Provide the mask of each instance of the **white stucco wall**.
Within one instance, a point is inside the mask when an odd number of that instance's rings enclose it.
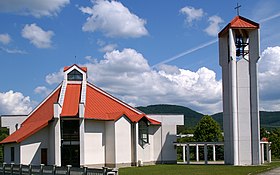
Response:
[[[115,145],[116,163],[118,164],[131,163],[131,152],[132,154],[131,147],[131,124],[129,120],[125,117],[121,117],[120,119],[115,122]]]
[[[85,137],[84,135],[85,143],[84,147],[85,149],[85,156],[84,154],[85,160],[85,165],[98,164],[104,164],[105,160],[105,142],[106,144],[105,135],[105,122],[103,121],[89,120],[85,120]]]
[[[41,148],[47,148],[49,153],[49,139],[48,141],[49,135],[49,130],[48,132],[49,127],[47,126],[31,136],[21,142],[20,147],[20,151],[21,155],[20,158],[20,162],[23,164],[37,164],[37,165],[41,164]]]
[[[20,144],[18,143],[12,143],[8,144],[5,144],[4,147],[4,162],[9,163],[13,163],[19,164],[20,162]],[[14,161],[12,162],[11,159],[11,147],[14,147]]]
[[[154,136],[153,141],[154,142],[153,147],[153,159],[157,158],[156,159],[157,162],[165,162],[167,163],[172,162],[176,162],[177,160],[177,154],[176,149],[173,144],[173,143],[177,141],[177,136],[176,138],[177,132],[177,125],[184,125],[184,116],[182,115],[148,115],[148,117],[161,122],[161,127],[157,129],[155,128]]]
[[[18,125],[18,130],[20,127],[20,126],[22,123],[27,117],[27,115],[2,115],[1,118],[1,127],[7,127],[9,130],[9,134],[11,134],[16,131],[16,125]]]
[[[105,130],[106,128],[105,137],[105,145],[106,143],[105,152],[105,159],[106,164],[115,164],[115,122],[113,121],[106,121],[105,124]]]

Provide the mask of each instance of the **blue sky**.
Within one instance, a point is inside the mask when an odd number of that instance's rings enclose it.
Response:
[[[62,79],[62,67],[75,64],[88,67],[89,81],[100,87],[115,96],[134,106],[163,103],[183,105],[206,114],[222,111],[221,94],[221,69],[218,63],[218,54],[217,33],[236,16],[235,8],[237,1],[217,1],[178,0],[152,1],[145,0],[137,1],[126,0],[114,1],[81,1],[59,0],[40,1],[32,0],[24,2],[17,0],[1,0],[0,5],[0,19],[2,23],[0,29],[0,61],[2,76],[0,86],[0,114],[23,114],[27,113],[46,97],[48,93],[57,86]],[[259,1],[251,0],[238,1],[241,5],[240,14],[261,24],[261,45],[260,78],[259,82],[260,90],[260,109],[265,110],[280,110],[280,94],[275,84],[280,83],[280,35],[279,31],[280,23],[280,2],[276,0]]]

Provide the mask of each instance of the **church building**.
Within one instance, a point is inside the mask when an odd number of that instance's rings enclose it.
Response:
[[[111,167],[133,166],[145,164],[166,163],[176,163],[177,158],[176,149],[172,143],[176,141],[177,125],[184,125],[184,115],[148,115],[114,97],[87,81],[87,68],[76,65],[64,68],[64,79],[27,117],[16,129],[15,131],[0,143],[4,145],[4,160],[6,163],[29,164],[33,164],[37,165],[41,164],[63,166],[68,165],[77,166],[100,167],[104,166]]]

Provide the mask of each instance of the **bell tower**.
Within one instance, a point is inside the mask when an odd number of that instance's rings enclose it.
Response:
[[[258,103],[259,99],[258,92],[257,63],[259,59],[259,24],[238,15],[219,33],[219,63],[222,68],[223,96],[223,117],[224,139],[224,154],[225,164],[238,165],[256,165],[260,164],[260,131],[259,110]]]

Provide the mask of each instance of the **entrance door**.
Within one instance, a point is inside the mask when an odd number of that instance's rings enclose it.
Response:
[[[61,151],[62,157],[62,166],[71,165],[75,167],[79,167],[80,163],[80,150],[79,152],[80,148],[79,145],[63,145],[62,148],[62,153]]]
[[[62,136],[61,154],[61,162],[62,166],[70,165],[78,167],[80,166],[80,151],[79,132],[79,120],[71,120],[67,119],[69,120],[62,120],[61,123]]]
[[[47,165],[47,148],[42,148],[41,151],[41,164]]]

